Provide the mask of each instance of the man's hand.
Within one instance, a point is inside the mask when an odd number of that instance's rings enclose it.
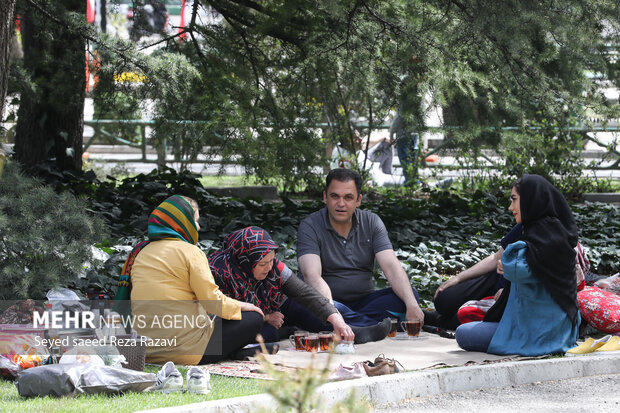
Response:
[[[458,276],[454,276],[449,279],[448,280],[443,282],[437,289],[434,295],[434,298],[436,298],[438,294],[439,293],[459,283]]]
[[[351,328],[347,325],[342,317],[339,313],[333,313],[326,319],[333,326],[334,332],[334,340],[339,342],[342,338],[347,341],[353,341],[355,336]]]
[[[264,321],[269,324],[273,326],[274,328],[279,329],[282,327],[284,320],[284,315],[280,312],[274,312],[268,314],[264,316]]]
[[[407,308],[406,313],[406,320],[417,321],[421,322],[420,323],[420,327],[424,325],[424,314],[417,304],[415,307],[411,305],[411,308]]]
[[[242,312],[254,311],[258,313],[264,318],[265,316],[262,310],[254,305],[250,303],[242,302],[240,302],[240,308]]]

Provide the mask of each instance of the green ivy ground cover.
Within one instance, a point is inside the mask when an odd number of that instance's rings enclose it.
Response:
[[[497,250],[501,238],[515,223],[507,210],[509,188],[506,192],[494,195],[481,191],[466,196],[444,191],[418,193],[418,199],[391,194],[372,200],[364,199],[361,207],[377,213],[383,220],[388,230],[394,249],[424,299],[429,301],[442,276],[454,274]],[[92,211],[104,219],[111,231],[111,240],[101,245],[110,247],[119,244],[131,246],[144,237],[148,215],[155,206],[173,193],[180,193],[196,198],[201,208],[200,247],[207,252],[219,247],[224,236],[230,232],[249,225],[263,226],[280,246],[279,257],[293,270],[297,269],[295,246],[297,228],[301,220],[309,214],[323,207],[319,194],[312,200],[297,200],[282,197],[282,202],[263,202],[258,199],[234,199],[218,198],[207,192],[194,174],[170,172],[143,174],[116,182],[112,181],[96,185],[73,186],[74,190],[88,196]],[[580,230],[581,242],[588,251],[593,271],[600,274],[612,274],[620,270],[620,206],[596,203],[584,203],[571,205]],[[81,278],[76,287],[84,289],[88,286],[104,289],[113,289],[127,251],[119,253],[110,248],[113,255],[103,267],[97,266]],[[385,283],[377,267],[376,278],[379,287]]]

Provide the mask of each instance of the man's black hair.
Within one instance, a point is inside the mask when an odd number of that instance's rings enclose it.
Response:
[[[357,190],[357,194],[360,195],[362,187],[362,179],[359,173],[356,171],[344,168],[337,168],[331,170],[328,174],[326,178],[326,182],[325,191],[327,192],[330,184],[334,179],[340,182],[354,181]]]

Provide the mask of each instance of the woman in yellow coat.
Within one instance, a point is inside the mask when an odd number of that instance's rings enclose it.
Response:
[[[262,327],[264,315],[260,309],[252,304],[238,301],[222,294],[214,280],[205,254],[197,246],[199,226],[198,222],[199,214],[197,202],[190,198],[174,195],[165,200],[151,213],[148,223],[148,239],[136,245],[124,265],[116,301],[131,298],[132,319],[136,330],[143,336],[154,339],[147,343],[147,362],[162,364],[169,361],[179,364],[190,365],[212,363],[228,357],[247,344],[255,341],[256,335]]]

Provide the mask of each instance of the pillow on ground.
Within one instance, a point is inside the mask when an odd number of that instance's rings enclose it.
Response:
[[[610,333],[620,332],[620,296],[593,286],[587,286],[581,291],[577,295],[580,310],[582,317],[591,325],[601,332]]]

